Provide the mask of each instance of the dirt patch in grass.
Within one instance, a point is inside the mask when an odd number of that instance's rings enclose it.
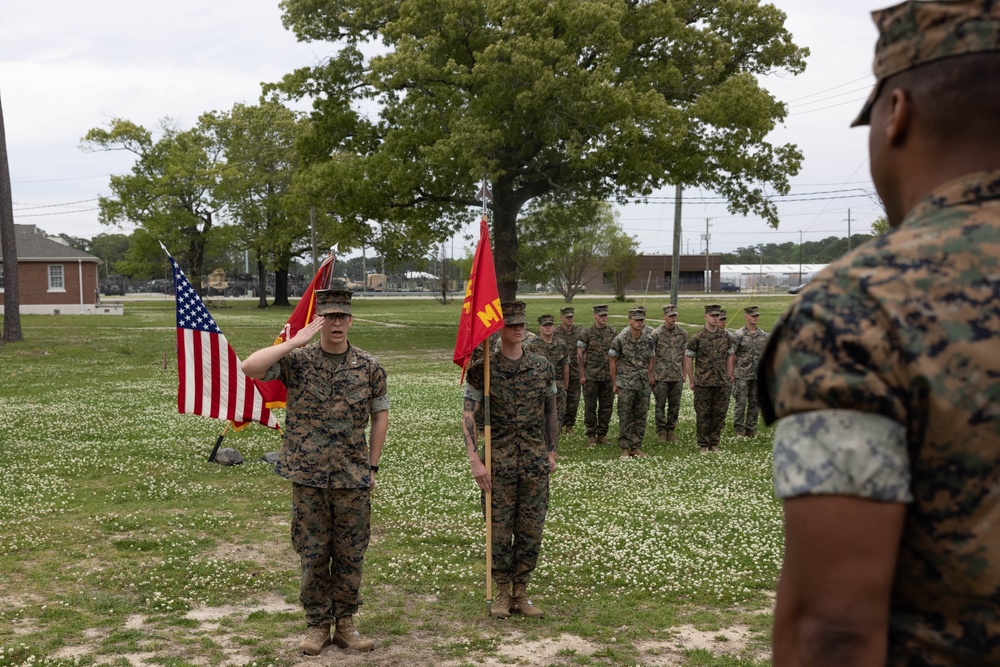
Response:
[[[212,607],[198,607],[185,614],[184,618],[191,620],[196,620],[203,624],[207,622],[214,622],[233,615],[245,616],[255,612],[278,613],[292,613],[301,612],[302,606],[286,602],[280,597],[274,596],[265,598],[259,602],[250,606],[227,605]]]
[[[272,568],[274,563],[294,562],[298,560],[294,552],[290,541],[266,541],[248,545],[244,544],[224,543],[217,546],[208,557],[218,560],[233,561],[248,561]],[[288,521],[283,521],[286,526]]]
[[[594,642],[568,633],[548,638],[529,639],[518,629],[509,629],[497,624],[495,633],[491,633],[494,648],[471,647],[463,653],[459,632],[449,634],[446,625],[433,631],[417,630],[402,638],[377,638],[377,649],[369,653],[360,653],[330,645],[317,657],[304,656],[299,652],[300,633],[294,633],[280,639],[279,656],[297,667],[336,665],[348,667],[411,667],[415,665],[435,665],[439,667],[460,667],[471,662],[484,667],[503,667],[511,665],[577,665],[582,661],[601,660],[603,654],[617,643]],[[746,652],[754,634],[747,626],[735,626],[714,631],[700,631],[691,626],[681,626],[667,631],[668,637],[661,640],[636,642],[631,649],[621,646],[624,652],[635,650],[637,663],[651,667],[665,667],[683,664],[685,650],[704,649],[715,655],[741,655],[760,660],[767,656]],[[200,636],[210,637],[225,657],[213,659],[213,667],[231,667],[248,664],[255,659],[236,634],[223,630],[220,621],[229,617],[244,618],[254,612],[281,613],[298,613],[301,607],[275,596],[247,606],[228,605],[196,608],[185,614],[184,619],[198,621],[198,626],[184,631],[190,639]],[[85,658],[95,653],[100,637],[90,633],[86,644],[63,647],[49,657],[60,659]],[[123,655],[133,667],[153,667],[166,656],[185,652],[181,646],[179,651],[129,653]],[[142,615],[131,615],[125,623],[127,629],[155,631]],[[185,654],[185,659],[195,663],[208,665],[208,658]]]

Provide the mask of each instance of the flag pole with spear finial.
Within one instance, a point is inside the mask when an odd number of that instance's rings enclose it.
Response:
[[[483,342],[484,350],[484,444],[484,463],[488,479],[492,482],[491,447],[490,383],[490,375],[491,337],[487,337]],[[491,488],[485,492],[485,513],[486,535],[485,545],[486,555],[486,582],[485,599],[489,605],[492,601],[492,492]],[[487,202],[493,200],[485,176],[478,197],[482,203],[482,220],[488,220]]]

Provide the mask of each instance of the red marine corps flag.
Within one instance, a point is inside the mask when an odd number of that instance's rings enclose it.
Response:
[[[329,283],[336,260],[335,255],[331,253],[321,264],[312,280],[284,326],[274,341],[273,346],[279,344],[291,338],[302,328],[313,319],[315,312],[315,290],[320,289],[325,289]],[[280,379],[269,381],[257,381],[258,386],[264,397],[266,407],[270,409],[279,408],[284,408],[286,404],[287,389]],[[238,431],[244,425],[238,423],[234,425]]]
[[[480,239],[475,252],[460,319],[453,361],[462,367],[462,381],[473,350],[494,332],[503,329],[504,323],[497,285],[485,209],[480,224]],[[484,462],[488,475],[492,475],[491,466],[490,382],[490,357],[488,349],[484,357],[484,380],[483,395],[484,417]],[[492,500],[491,491],[485,491],[486,553],[486,600],[492,599]],[[485,201],[488,191],[485,183],[479,197]]]
[[[475,347],[504,326],[486,217],[484,214],[480,223],[480,238],[475,252],[460,319],[453,359],[462,369],[462,379],[469,360]]]

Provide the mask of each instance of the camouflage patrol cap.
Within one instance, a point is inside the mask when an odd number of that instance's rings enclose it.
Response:
[[[646,311],[644,306],[638,306],[633,308],[628,311],[628,318],[638,321],[644,321],[646,317]]]
[[[874,88],[852,127],[869,124],[872,106],[885,80],[898,73],[945,58],[969,54],[1000,51],[1000,4],[993,0],[944,0],[924,1],[908,0],[900,4],[871,13],[880,33],[876,44],[873,71],[877,79]]]
[[[725,309],[720,309],[718,315],[721,319],[725,319],[727,318],[727,314]]]
[[[721,306],[715,304],[711,305],[707,305],[703,308],[705,308],[705,314],[714,315],[719,315],[721,312]]]
[[[315,291],[316,299],[316,314],[320,316],[337,313],[346,314],[351,315],[351,305],[353,292],[349,289],[346,280],[338,278],[331,281],[329,289]]]
[[[759,307],[755,306],[749,306],[744,308],[744,314],[751,316],[759,316]]]
[[[527,304],[523,301],[514,301],[512,302],[505,302],[501,304],[501,309],[503,313],[504,321],[505,326],[521,325],[526,324],[526,316],[525,312]]]
[[[575,308],[571,306],[567,306],[560,309],[560,315],[567,317],[572,317],[575,313]]]
[[[593,315],[608,315],[608,306],[604,304],[601,304],[593,306]]]
[[[547,325],[554,325],[554,317],[550,314],[543,314],[537,318],[538,323],[542,326]]]
[[[677,316],[677,306],[672,304],[663,306],[663,315],[672,315]]]

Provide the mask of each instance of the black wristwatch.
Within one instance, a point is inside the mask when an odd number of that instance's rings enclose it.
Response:
[[[379,466],[377,465],[370,465],[370,470],[373,472],[377,473],[379,470]]]

